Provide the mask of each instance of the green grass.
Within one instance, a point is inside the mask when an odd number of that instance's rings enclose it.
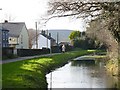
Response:
[[[76,51],[68,52],[52,56],[47,57],[43,57],[32,59],[20,61],[4,64],[2,66],[2,82],[3,88],[47,88],[47,84],[45,75],[52,70],[61,66],[68,62],[68,60],[70,60],[81,55],[89,54],[90,53],[94,51],[81,50],[80,51]]]

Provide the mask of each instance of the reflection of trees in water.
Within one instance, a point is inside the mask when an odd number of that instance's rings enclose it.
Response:
[[[82,67],[80,66],[84,67],[88,67],[87,70],[89,75],[93,78],[100,78],[98,79],[102,78],[100,79],[108,78],[104,80],[106,80],[106,83],[104,83],[108,86],[106,87],[115,88],[120,88],[120,81],[116,81],[118,80],[116,79],[112,76],[109,76],[105,70],[103,69],[105,69],[104,66],[104,61],[102,60],[77,60],[79,61],[75,60],[77,61],[72,61],[71,64],[71,66],[76,67]]]
[[[95,60],[78,60],[80,61],[75,60],[77,61],[72,61],[71,64],[71,66],[95,66]]]

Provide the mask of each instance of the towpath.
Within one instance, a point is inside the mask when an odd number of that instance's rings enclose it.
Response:
[[[51,56],[56,55],[61,53],[54,53],[52,54],[46,54],[42,55],[32,56],[20,57],[12,59],[5,60],[1,61],[3,60],[0,60],[0,64],[3,64],[13,62],[25,60],[30,59],[41,57],[46,56]]]

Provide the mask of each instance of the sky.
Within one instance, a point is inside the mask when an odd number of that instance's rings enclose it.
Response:
[[[7,20],[11,22],[25,22],[26,25],[28,29],[32,28],[35,29],[35,22],[38,22],[38,29],[63,29],[78,30],[82,31],[85,30],[85,26],[82,25],[86,25],[85,24],[82,19],[78,19],[77,21],[77,19],[63,18],[56,18],[49,20],[46,24],[45,26],[41,25],[41,21],[40,18],[43,17],[44,17],[44,14],[45,16],[48,8],[47,3],[50,0],[0,0],[0,8],[2,8],[2,10],[0,10],[0,22],[4,22],[4,20]]]

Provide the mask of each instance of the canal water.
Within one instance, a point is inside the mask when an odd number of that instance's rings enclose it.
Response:
[[[48,84],[48,88],[115,88],[117,84],[117,78],[116,78],[113,76],[112,76],[106,72],[105,68],[105,64],[104,64],[103,60],[84,60],[86,61],[78,60],[72,60],[74,61],[70,61],[69,63],[62,67],[57,69],[50,73],[46,75]]]

